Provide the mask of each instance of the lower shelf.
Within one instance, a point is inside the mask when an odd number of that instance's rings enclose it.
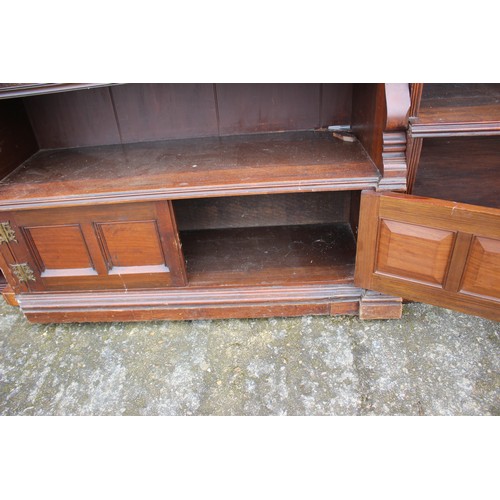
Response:
[[[242,228],[184,231],[180,235],[187,264],[188,281],[191,286],[270,285],[329,283],[352,283],[354,275],[355,253],[355,239],[350,225],[346,223],[331,224]]]

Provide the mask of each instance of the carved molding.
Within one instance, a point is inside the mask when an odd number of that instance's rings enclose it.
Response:
[[[479,136],[500,135],[500,121],[490,122],[485,122],[449,123],[419,123],[417,118],[410,126],[411,134],[414,138],[419,137],[423,138],[428,137],[445,137],[468,136]]]
[[[140,290],[96,292],[82,292],[31,294],[23,294],[18,297],[22,310],[31,322],[99,321],[169,319],[187,319],[243,317],[294,316],[308,314],[355,314],[363,290],[351,284],[336,285],[230,287],[221,289],[189,288],[179,288],[152,290]]]
[[[386,131],[402,130],[406,130],[408,123],[411,103],[410,100],[409,85],[408,83],[396,84],[385,83],[385,88],[386,102],[387,118],[385,128]]]
[[[384,132],[383,137],[382,158],[384,175],[379,184],[378,190],[406,190],[408,169],[406,156],[407,144],[407,137],[405,131],[396,131],[392,132]]]
[[[411,99],[410,116],[410,120],[414,117],[418,116],[423,89],[423,83],[411,83],[410,86]]]
[[[407,193],[411,195],[415,183],[418,166],[420,159],[421,151],[423,142],[423,138],[415,138],[410,134],[408,134],[407,155],[408,170]]]

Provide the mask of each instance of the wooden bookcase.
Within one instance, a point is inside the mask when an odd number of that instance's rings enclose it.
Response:
[[[480,186],[494,174],[497,137],[481,137],[478,125],[460,146],[429,133],[439,119],[409,120],[410,114],[423,117],[427,101],[425,87],[407,84],[98,84],[0,85],[0,174],[1,268],[8,283],[3,295],[18,302],[29,320],[40,322],[215,318],[315,314],[358,314],[363,318],[393,318],[401,315],[401,297],[421,299],[427,294],[433,302],[498,319],[498,287],[485,277],[498,272],[497,198],[492,179],[488,196]],[[447,200],[456,196],[440,165],[450,162],[452,172],[468,170],[463,152],[481,149],[484,161],[471,176],[477,186],[465,202],[493,207],[474,210],[480,222],[458,227],[442,225],[450,202],[418,199],[404,194],[408,186],[418,194]],[[328,126],[350,131],[356,138],[352,143],[334,137]],[[451,189],[425,192],[438,174]],[[453,211],[470,211],[470,206],[453,204]],[[492,116],[486,134],[496,134]],[[458,268],[472,258],[467,273]],[[478,90],[491,97],[494,87]],[[430,99],[439,99],[433,88]]]

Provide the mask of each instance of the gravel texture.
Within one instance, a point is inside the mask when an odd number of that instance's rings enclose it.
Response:
[[[500,323],[421,304],[405,304],[402,320],[361,321],[356,317],[314,317],[168,322],[69,324],[36,325],[28,323],[18,309],[2,304],[0,308],[0,415],[500,415]]]

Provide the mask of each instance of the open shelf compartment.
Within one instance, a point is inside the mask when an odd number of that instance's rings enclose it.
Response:
[[[189,286],[241,286],[332,283],[344,284],[353,282],[356,245],[355,236],[357,225],[357,205],[359,208],[359,192],[334,192],[328,193],[281,194],[277,195],[243,197],[238,199],[224,198],[215,198],[207,200],[180,200],[173,203],[187,269],[188,282]]]
[[[419,166],[416,175],[416,179],[412,194],[458,202],[495,208],[500,208],[500,165],[498,159],[500,155],[500,137],[457,137],[453,138],[424,138]]]

